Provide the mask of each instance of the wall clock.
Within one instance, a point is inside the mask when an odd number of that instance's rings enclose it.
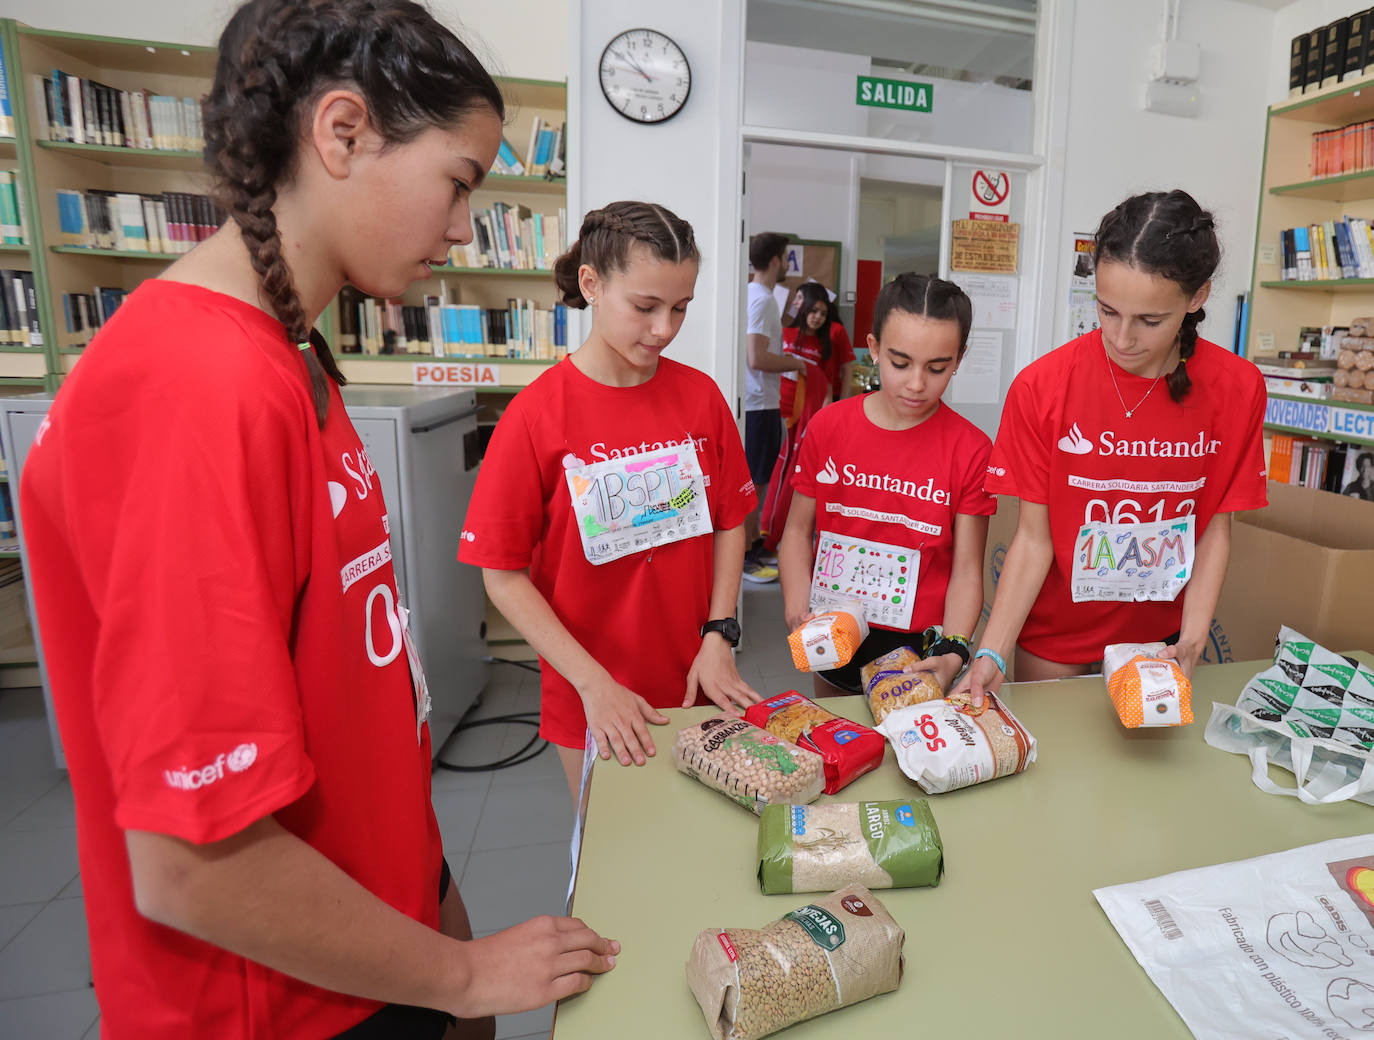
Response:
[[[686,103],[691,87],[691,70],[685,54],[676,42],[662,32],[643,27],[623,32],[611,40],[601,55],[599,74],[601,88],[608,103],[624,117],[638,123],[651,124],[664,122],[678,113]]]

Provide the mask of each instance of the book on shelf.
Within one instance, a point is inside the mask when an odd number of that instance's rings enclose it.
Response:
[[[32,271],[6,270],[0,272],[0,342],[7,346],[42,347],[44,342],[39,322],[37,288]]]
[[[1320,87],[1325,88],[1333,86],[1340,82],[1344,67],[1344,51],[1350,24],[1346,18],[1340,18],[1328,24],[1323,33]]]
[[[1319,27],[1309,30],[1307,44],[1307,65],[1304,80],[1304,93],[1314,92],[1320,88],[1322,73],[1322,61],[1324,38],[1324,29]]]
[[[1343,42],[1343,55],[1341,77],[1342,82],[1358,79],[1363,76],[1367,56],[1368,30],[1370,26],[1369,13],[1361,10],[1345,18],[1345,38]]]
[[[2,48],[0,46],[0,136],[7,137],[14,137],[16,133],[12,98],[12,94],[9,87],[9,73],[8,64]]]
[[[89,189],[85,191],[58,189],[59,238],[62,245],[123,251],[174,254],[187,252],[214,232],[225,219],[207,196],[178,192],[147,194]]]
[[[339,339],[342,354],[370,356],[401,355],[471,358],[475,357],[555,360],[567,354],[566,307],[556,303],[552,309],[540,309],[532,300],[509,298],[505,309],[459,303],[442,280],[439,293],[426,295],[421,305],[409,305],[398,299],[381,300],[365,296],[350,286],[340,293]]]
[[[14,171],[0,170],[0,242],[7,244],[24,244],[27,240],[27,228],[23,215],[19,180]]]
[[[1329,221],[1280,231],[1281,259],[1281,280],[1329,280],[1374,278],[1374,236],[1368,220],[1347,216],[1341,220]]]
[[[1311,136],[1311,152],[1310,161],[1313,179],[1361,172],[1374,168],[1374,120],[1364,120],[1337,128],[1313,132]]]
[[[527,167],[520,160],[507,139],[503,136],[493,168],[495,172],[509,176],[525,176]]]
[[[91,293],[65,293],[62,297],[64,324],[72,346],[85,346],[94,335],[112,316],[128,295],[128,291],[122,288],[96,286]]]
[[[526,207],[497,202],[487,209],[472,212],[473,239],[469,244],[451,247],[448,261],[456,268],[493,268],[523,270],[548,270],[566,247],[566,209],[560,208],[557,216],[532,212]]]
[[[196,99],[161,95],[145,90],[123,90],[53,68],[50,78],[34,73],[31,77],[30,101],[36,137],[44,140],[148,150],[202,151],[204,147],[203,130],[200,108]]]

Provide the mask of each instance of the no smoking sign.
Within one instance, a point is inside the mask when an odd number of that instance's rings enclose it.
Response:
[[[1010,214],[1010,179],[1005,171],[974,170],[971,183],[971,202],[970,219],[1009,222]]]

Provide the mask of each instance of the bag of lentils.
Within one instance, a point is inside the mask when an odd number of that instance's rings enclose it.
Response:
[[[714,1040],[756,1040],[793,1024],[898,988],[902,976],[904,932],[875,897],[862,885],[852,884],[792,912],[762,929],[711,928],[697,934],[687,965],[687,979]]]

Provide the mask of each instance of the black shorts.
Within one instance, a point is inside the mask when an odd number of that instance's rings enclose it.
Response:
[[[901,647],[913,647],[918,654],[923,641],[923,632],[901,632],[884,629],[872,628],[867,637],[860,645],[850,662],[843,667],[815,673],[827,682],[845,692],[861,694],[864,692],[860,669],[873,660]]]
[[[745,415],[745,453],[750,474],[761,499],[763,490],[768,484],[781,449],[784,426],[781,414],[777,408],[747,411]]]
[[[336,1036],[334,1040],[441,1040],[448,1028],[457,1020],[444,1012],[433,1009],[389,1003],[367,1018]],[[445,858],[442,863],[439,891],[440,903],[445,898],[451,883],[451,870]]]

